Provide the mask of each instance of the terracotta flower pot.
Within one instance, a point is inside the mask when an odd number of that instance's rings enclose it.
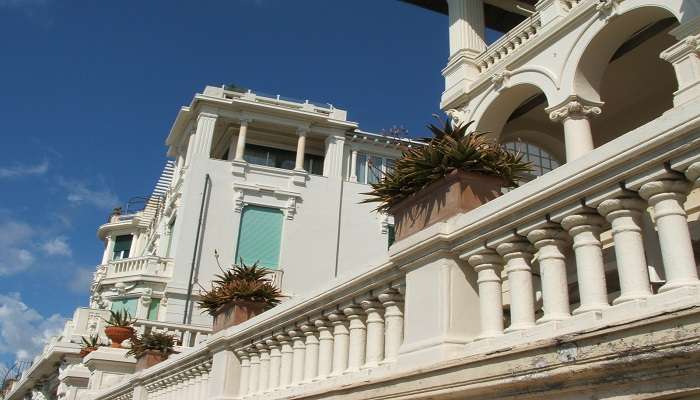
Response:
[[[79,356],[82,358],[83,358],[92,352],[98,349],[94,347],[85,347],[80,350]]]
[[[389,212],[394,216],[396,241],[401,240],[438,222],[444,221],[455,215],[472,210],[492,200],[501,195],[501,188],[507,184],[502,178],[473,172],[464,172],[458,170],[432,184],[396,205]]]
[[[214,314],[213,331],[215,333],[226,328],[237,325],[261,313],[265,310],[265,304],[245,301],[233,301],[223,306]]]
[[[134,329],[130,327],[121,327],[111,326],[104,329],[107,337],[111,340],[111,348],[122,348],[121,343],[126,340],[131,338],[134,334]]]
[[[140,371],[151,367],[167,359],[168,355],[156,350],[147,350],[144,354],[137,358],[137,361],[135,367],[135,371]]]

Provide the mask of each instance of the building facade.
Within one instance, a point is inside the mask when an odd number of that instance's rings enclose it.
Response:
[[[523,152],[535,167],[531,180],[480,207],[429,227],[388,246],[392,220],[358,203],[371,180],[379,178],[404,146],[419,144],[360,132],[341,110],[209,86],[179,113],[167,141],[174,165],[162,178],[168,188],[161,213],[144,210],[136,222],[117,215],[99,230],[107,242],[104,265],[125,263],[134,254],[159,259],[149,273],[132,281],[104,279],[94,287],[93,308],[78,310],[63,336],[54,340],[14,387],[8,397],[115,400],[192,399],[686,399],[700,399],[700,282],[697,264],[700,240],[700,4],[690,0],[470,0],[416,1],[407,2],[446,15],[449,21],[450,57],[443,71],[446,86],[439,104],[457,125],[469,121],[508,148]],[[279,306],[240,325],[209,336],[206,319],[191,308],[190,282],[206,283],[216,271],[216,260],[224,263],[256,253],[264,266],[282,271],[275,280],[290,297]],[[139,329],[161,329],[182,333],[184,352],[152,368],[133,374],[133,363],[116,350],[101,349],[79,361],[74,338],[102,329],[94,316],[111,307],[131,307],[127,293],[138,294]],[[249,240],[248,222],[267,227],[264,240]],[[485,43],[487,29],[503,32],[498,41]],[[154,299],[160,299],[156,321],[148,321]],[[132,234],[128,259],[124,237]],[[254,247],[262,242],[280,245]]]

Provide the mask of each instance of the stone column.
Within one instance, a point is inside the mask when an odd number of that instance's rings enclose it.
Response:
[[[357,149],[352,149],[351,153],[350,174],[350,182],[357,182],[357,157],[358,153]]]
[[[269,386],[270,364],[271,363],[270,350],[264,342],[256,343],[256,347],[260,355],[260,365],[259,380],[257,390],[257,392],[263,392],[268,390]]]
[[[308,132],[308,128],[300,128],[297,130],[298,136],[297,149],[296,153],[296,157],[295,170],[300,171],[304,171],[304,161],[306,142],[306,137]]]
[[[349,331],[346,325],[346,319],[344,314],[339,311],[329,314],[328,317],[333,327],[333,342],[332,373],[333,376],[342,375],[348,366],[349,340]]]
[[[504,322],[502,298],[502,287],[500,273],[503,267],[503,262],[501,257],[493,250],[488,249],[468,257],[468,262],[474,269],[477,274],[477,279],[479,295],[481,332],[479,339],[498,336],[503,334],[504,326]]]
[[[332,370],[334,340],[333,335],[330,330],[330,322],[323,318],[319,318],[314,321],[319,337],[318,377],[320,380],[331,374]]]
[[[346,372],[354,372],[359,370],[365,361],[366,339],[366,327],[364,319],[364,314],[361,308],[355,305],[347,306],[343,311],[349,320],[349,339],[348,362],[348,367]]]
[[[218,116],[214,114],[202,112],[197,115],[197,123],[196,132],[193,138],[194,142],[192,149],[194,155],[200,158],[209,158],[211,149],[214,131]]]
[[[319,350],[319,340],[316,336],[316,332],[315,325],[309,321],[309,322],[301,325],[300,327],[306,338],[305,341],[305,352],[304,361],[305,359],[303,381],[306,382],[311,382],[318,374]]]
[[[211,364],[207,362],[197,367],[201,373],[201,382],[199,398],[202,399],[206,399],[207,397],[208,386]],[[235,371],[230,372],[235,374]],[[239,392],[240,394],[240,389]]]
[[[266,343],[270,351],[270,363],[269,382],[268,387],[273,390],[279,387],[280,385],[281,360],[282,354],[280,350],[280,345],[278,341],[270,339],[266,341]]]
[[[384,314],[385,330],[385,362],[394,362],[398,359],[399,350],[403,340],[404,324],[404,316],[402,308],[403,299],[400,293],[395,289],[390,289],[380,294],[378,298],[385,310]]]
[[[528,239],[538,250],[538,256],[542,286],[543,306],[544,316],[536,322],[543,323],[570,318],[570,313],[566,261],[564,253],[564,248],[568,238],[566,234],[558,225],[548,223],[545,227],[531,231],[527,234]]]
[[[304,376],[305,358],[305,351],[304,336],[300,329],[296,328],[292,328],[286,332],[291,339],[293,344],[293,357],[292,378],[291,385],[299,385],[303,380]]]
[[[249,380],[248,387],[249,385],[248,393],[255,393],[257,392],[260,379],[260,363],[261,365],[260,355],[255,347],[249,350],[250,362],[250,371]]]
[[[244,161],[245,150],[246,142],[247,130],[250,120],[246,119],[240,119],[240,126],[237,138],[234,160],[237,161]]]
[[[365,362],[363,366],[364,369],[373,368],[379,365],[384,359],[385,331],[385,324],[383,315],[383,309],[381,303],[373,299],[361,301],[361,307],[365,310],[366,318],[366,353]]]
[[[678,89],[674,94],[674,106],[678,106],[687,103],[700,97],[700,35],[693,35],[682,38],[677,43],[661,53],[661,58],[671,63],[675,69],[678,85]]]
[[[614,246],[621,291],[621,295],[612,302],[615,304],[635,300],[643,299],[652,295],[647,264],[644,251],[641,222],[641,215],[646,206],[641,199],[632,197],[622,197],[603,201],[598,207],[598,211],[611,223]]]
[[[586,154],[594,149],[594,143],[590,125],[589,118],[600,115],[603,103],[589,101],[574,95],[568,98],[564,103],[547,109],[550,119],[555,122],[563,121],[565,139],[566,161],[569,162]]]
[[[605,220],[593,210],[588,211],[564,217],[560,224],[566,229],[573,240],[573,248],[576,260],[576,268],[580,300],[580,306],[572,312],[575,315],[591,311],[599,311],[608,307],[607,291],[604,262],[602,252],[602,245],[600,241],[600,234]]]
[[[458,53],[465,51],[474,57],[486,50],[484,12],[484,5],[482,0],[448,0],[449,22],[449,33],[450,55],[451,57]]]
[[[535,318],[535,305],[531,266],[530,263],[533,257],[533,250],[531,245],[523,239],[515,239],[510,242],[502,243],[497,246],[497,252],[503,257],[506,262],[505,270],[507,274],[510,287],[511,303],[510,307],[511,315],[511,323],[506,332],[521,330],[527,329],[534,326]]]
[[[275,337],[279,343],[281,348],[281,352],[280,381],[280,387],[284,388],[290,385],[292,381],[293,357],[294,352],[291,344],[290,337],[284,334],[280,334]]]
[[[656,227],[658,232],[666,279],[666,283],[658,291],[663,292],[680,287],[691,286],[698,286],[700,282],[698,275],[684,204],[686,200],[686,195],[690,190],[690,185],[686,180],[673,180],[668,179],[646,183],[640,189],[639,193],[642,198],[646,199],[653,208]]]

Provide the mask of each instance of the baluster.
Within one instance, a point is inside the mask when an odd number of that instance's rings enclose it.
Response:
[[[561,222],[562,226],[566,229],[573,240],[573,248],[576,260],[576,267],[580,301],[580,306],[572,312],[576,315],[591,311],[599,311],[608,307],[607,292],[604,264],[600,239],[604,219],[593,210],[588,209],[581,213],[564,217]]]
[[[192,375],[191,379],[192,381],[192,387],[190,393],[192,400],[198,400],[201,392],[201,370],[196,366],[190,370]]]
[[[523,239],[517,238],[510,242],[502,243],[497,246],[497,252],[503,257],[506,262],[505,270],[507,274],[510,287],[510,297],[511,323],[505,332],[527,329],[534,326],[535,308],[534,294],[530,262],[533,255],[532,245]]]
[[[542,323],[570,318],[570,313],[566,263],[566,259],[563,248],[568,239],[564,231],[555,224],[548,224],[544,227],[530,231],[527,236],[530,241],[538,250],[538,256],[542,286],[543,306],[544,315],[537,322]]]
[[[645,208],[645,204],[641,199],[633,197],[622,197],[603,201],[598,207],[598,211],[611,223],[615,254],[621,291],[621,295],[612,302],[615,304],[647,298],[652,294],[649,278],[648,268],[645,256],[643,243],[641,223],[641,213]]]
[[[269,388],[270,355],[269,349],[265,342],[260,342],[255,345],[258,350],[260,357],[260,364],[259,381],[257,391],[261,393],[265,391]]]
[[[209,374],[210,374],[212,364],[210,360],[197,367],[202,371],[201,378],[202,383],[201,387],[200,400],[204,400],[209,398],[208,389]]]
[[[304,336],[300,329],[296,328],[290,328],[287,332],[292,341],[293,355],[292,380],[292,385],[297,385],[301,383],[304,377],[305,353]]]
[[[280,385],[280,379],[281,359],[282,355],[280,349],[280,345],[278,341],[271,339],[267,339],[266,343],[270,351],[270,365],[269,380],[268,387],[273,390],[278,388]]]
[[[329,327],[331,323],[322,317],[315,320],[314,322],[319,334],[319,348],[318,371],[319,380],[327,377],[332,372],[333,352],[333,336]]]
[[[334,312],[329,314],[328,317],[333,327],[333,334],[334,344],[332,362],[332,375],[337,376],[342,375],[347,368],[348,364],[349,346],[349,331],[346,325],[346,319],[344,314],[339,311]]]
[[[379,300],[382,304],[385,310],[384,314],[385,324],[385,362],[394,362],[398,357],[399,349],[403,341],[404,327],[404,316],[402,306],[403,302],[403,298],[397,289],[389,289],[379,295]]]
[[[184,347],[191,347],[192,331],[188,330],[185,330],[182,339],[182,343],[180,344]]]
[[[373,299],[361,301],[361,305],[365,312],[366,316],[366,353],[365,362],[362,368],[366,369],[376,367],[384,358],[384,351],[385,327],[383,313],[383,309],[381,303]]]
[[[303,378],[304,382],[311,382],[318,374],[319,350],[319,341],[316,335],[315,325],[310,321],[299,326],[306,338],[305,341],[305,355],[304,376]]]
[[[293,348],[292,348],[289,336],[284,334],[280,334],[276,336],[276,338],[280,344],[281,350],[280,387],[286,387],[290,385],[292,381],[293,355]]]
[[[260,355],[255,347],[250,347],[248,351],[250,359],[250,374],[248,384],[248,393],[253,394],[257,392],[258,385],[260,372]]]
[[[502,258],[494,251],[489,249],[485,249],[478,253],[469,256],[467,261],[474,269],[477,274],[477,279],[480,307],[480,312],[481,332],[478,339],[493,337],[503,334],[504,324],[502,298],[502,287],[500,273],[503,266]]]
[[[361,308],[356,305],[351,305],[343,310],[349,321],[349,338],[348,367],[346,372],[353,372],[358,371],[365,361],[366,335],[366,326],[364,320],[364,314]]]
[[[690,190],[691,185],[686,180],[661,180],[644,184],[640,189],[639,194],[653,207],[655,224],[658,232],[665,273],[667,282],[658,290],[662,292],[681,287],[698,286],[700,282],[698,275],[684,204],[686,200],[686,195]],[[691,170],[690,177],[694,177]]]

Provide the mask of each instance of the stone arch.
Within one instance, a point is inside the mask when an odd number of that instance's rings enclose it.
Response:
[[[575,94],[587,100],[595,102],[601,101],[601,85],[606,69],[614,55],[623,44],[638,32],[651,25],[664,19],[673,18],[678,21],[684,16],[691,13],[682,11],[685,2],[678,0],[658,1],[644,0],[628,0],[621,3],[615,0],[609,0],[609,8],[601,7],[595,19],[575,42],[577,43],[571,50],[567,57],[568,61],[562,76],[562,93],[566,96]]]
[[[486,132],[497,139],[510,116],[522,103],[535,96],[543,96],[547,105],[551,99],[555,97],[558,89],[552,72],[543,67],[529,66],[512,72],[506,71],[496,74],[492,80],[493,86],[480,101],[476,104],[470,118],[476,122],[475,129],[481,132]]]

